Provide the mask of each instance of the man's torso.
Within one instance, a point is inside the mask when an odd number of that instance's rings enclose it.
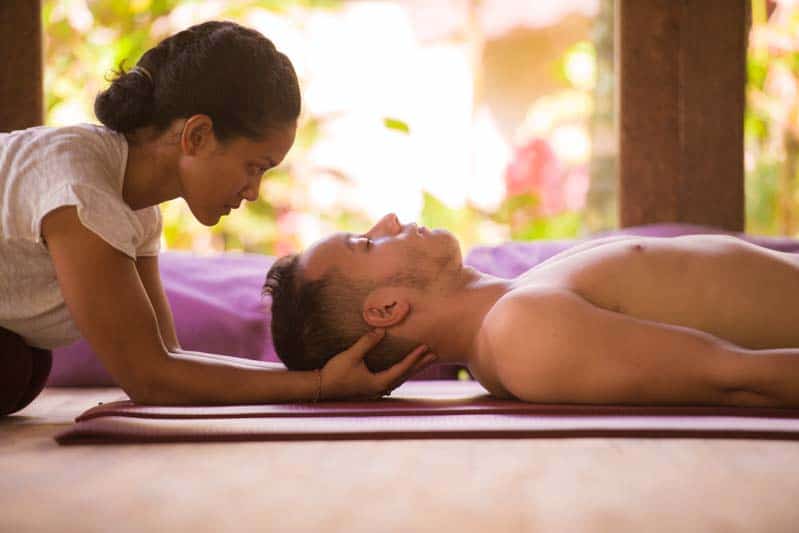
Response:
[[[522,299],[534,288],[544,286],[570,290],[595,306],[638,318],[698,329],[750,349],[760,349],[799,346],[799,255],[783,253],[759,247],[733,237],[714,235],[694,235],[669,238],[635,237],[602,244],[562,258],[556,257],[518,277],[509,296]],[[505,395],[493,371],[492,357],[501,357],[501,353],[481,353],[478,349],[478,361],[469,368],[489,390],[499,396]],[[532,312],[548,312],[537,307]],[[535,338],[530,338],[530,345],[535,345]]]

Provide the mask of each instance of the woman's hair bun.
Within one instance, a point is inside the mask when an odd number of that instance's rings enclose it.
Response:
[[[122,133],[131,132],[138,128],[148,125],[152,116],[154,105],[154,86],[149,76],[136,68],[126,72],[121,65],[108,88],[97,95],[94,104],[95,114],[102,124],[115,131]]]
[[[301,106],[299,82],[290,60],[275,48],[274,44],[259,32],[230,21],[209,21],[189,27],[167,38],[138,58],[138,66],[127,72],[120,66],[109,88],[96,96],[94,108],[97,118],[109,128],[126,134],[142,127],[152,127],[155,133],[166,131],[174,120],[205,113],[212,120],[214,134],[221,143],[239,137],[261,139],[271,131],[296,124]]]

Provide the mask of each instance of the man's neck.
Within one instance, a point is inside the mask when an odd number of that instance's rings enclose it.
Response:
[[[463,267],[454,290],[444,292],[442,296],[433,298],[419,316],[423,324],[414,324],[413,328],[421,334],[413,336],[429,346],[431,350],[439,356],[439,363],[455,363],[467,365],[474,361],[476,352],[476,338],[485,316],[495,303],[500,298],[510,290],[512,281],[487,275],[469,267]]]

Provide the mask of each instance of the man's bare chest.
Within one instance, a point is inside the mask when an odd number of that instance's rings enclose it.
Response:
[[[799,258],[767,250],[730,237],[711,235],[701,235],[676,238],[643,238],[604,244],[532,269],[517,279],[516,290],[542,285],[570,289],[598,307],[640,318],[700,329],[744,346],[761,347],[783,342],[799,342],[799,325],[786,316],[799,316]],[[786,300],[787,294],[794,294],[793,304]]]

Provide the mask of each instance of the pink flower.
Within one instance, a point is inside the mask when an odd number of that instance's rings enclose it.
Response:
[[[560,169],[559,161],[546,139],[534,138],[524,145],[516,149],[514,157],[506,169],[505,180],[507,195],[512,196],[527,193],[537,194],[555,185],[558,180]]]
[[[589,187],[590,179],[589,175],[584,165],[570,171],[566,177],[563,189],[564,197],[564,203],[566,210],[573,211],[577,211],[584,208]]]
[[[280,256],[297,252],[297,247],[296,236],[299,230],[300,217],[298,213],[294,211],[285,211],[277,216],[277,230],[278,238],[274,246],[274,254]]]
[[[510,196],[528,193],[534,195],[538,200],[536,214],[542,216],[551,216],[567,210],[578,210],[584,207],[589,181],[589,176],[584,166],[578,167],[567,172],[563,167],[546,139],[535,138],[516,150],[514,158],[508,166],[505,175],[506,192]]]

